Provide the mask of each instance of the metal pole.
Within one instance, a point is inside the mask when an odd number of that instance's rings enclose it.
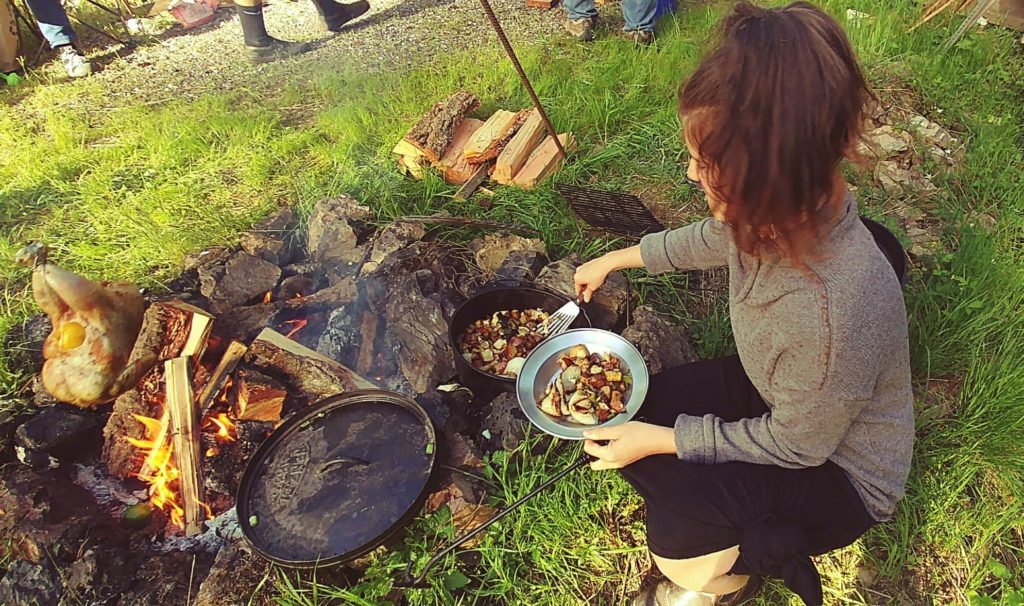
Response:
[[[542,106],[510,43],[501,26],[488,0],[480,0],[481,5],[520,78],[539,113],[539,114],[563,159],[567,159],[567,153],[558,137],[558,133],[554,128]]]

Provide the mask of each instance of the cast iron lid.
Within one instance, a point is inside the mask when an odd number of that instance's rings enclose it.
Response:
[[[236,505],[243,534],[258,553],[277,563],[299,568],[342,562],[369,553],[410,520],[422,504],[434,462],[435,433],[428,416],[416,402],[390,391],[364,390],[327,398],[285,422],[262,444],[248,464],[240,484]]]

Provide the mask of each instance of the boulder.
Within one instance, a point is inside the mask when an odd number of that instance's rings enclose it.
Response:
[[[102,445],[102,431],[95,414],[63,403],[42,410],[17,428],[15,432],[15,445],[18,457],[22,462],[35,466],[50,466],[49,458],[71,461],[98,452]]]
[[[224,265],[212,264],[199,268],[200,291],[209,300],[214,312],[223,313],[248,304],[257,302],[268,292],[272,292],[276,287],[282,271],[277,265],[245,252],[237,252]]]
[[[309,219],[307,230],[307,249],[312,259],[330,267],[355,271],[366,255],[365,237],[372,228],[368,223],[371,213],[369,208],[360,204],[352,197],[344,195],[339,197],[324,199],[316,204]]]
[[[648,365],[649,372],[653,375],[674,367],[697,361],[698,357],[687,330],[667,316],[658,313],[650,306],[640,306],[633,312],[632,323],[622,332],[622,336],[635,345]]]
[[[405,222],[399,222],[386,226],[376,238],[371,249],[368,257],[361,270],[361,274],[365,275],[374,271],[390,256],[405,247],[424,238],[425,230],[422,225]]]
[[[605,283],[594,295],[590,303],[585,305],[584,308],[594,327],[609,330],[614,330],[621,327],[630,297],[629,284],[625,276],[618,271],[609,276]],[[582,262],[576,254],[547,265],[539,274],[535,283],[555,291],[571,299],[575,299],[574,273],[576,269]]]
[[[197,606],[247,606],[253,604],[270,604],[270,584],[262,584],[263,580],[269,571],[269,563],[251,551],[243,541],[234,541],[229,543],[220,549],[207,576],[203,581],[193,602]],[[263,594],[258,593],[259,589],[265,586]]]
[[[291,261],[295,254],[295,249],[292,235],[297,225],[297,221],[293,210],[286,206],[259,223],[251,230],[242,235],[240,243],[242,249],[250,255],[261,258],[278,266],[284,265]]]
[[[469,248],[474,254],[477,265],[485,272],[491,274],[495,273],[513,251],[533,251],[546,255],[546,249],[544,244],[541,240],[523,237],[513,234],[490,234],[474,240],[469,244]]]
[[[535,281],[538,275],[549,262],[547,256],[541,252],[530,250],[511,251],[496,272],[496,279],[520,283],[531,283]]]

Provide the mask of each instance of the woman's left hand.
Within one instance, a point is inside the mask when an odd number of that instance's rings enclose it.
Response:
[[[584,432],[585,441],[584,451],[598,459],[590,464],[592,469],[597,470],[619,469],[645,457],[657,454],[676,454],[674,429],[641,422],[631,421],[618,426],[595,428]],[[607,444],[598,444],[598,441],[607,441]]]

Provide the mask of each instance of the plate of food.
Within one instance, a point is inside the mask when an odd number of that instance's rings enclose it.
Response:
[[[649,377],[647,368],[639,351],[627,340],[612,332],[587,328],[567,331],[543,341],[528,355],[518,376],[516,390],[521,408],[533,424],[546,433],[565,439],[583,439],[583,431],[593,427],[618,425],[632,419],[646,396]]]

